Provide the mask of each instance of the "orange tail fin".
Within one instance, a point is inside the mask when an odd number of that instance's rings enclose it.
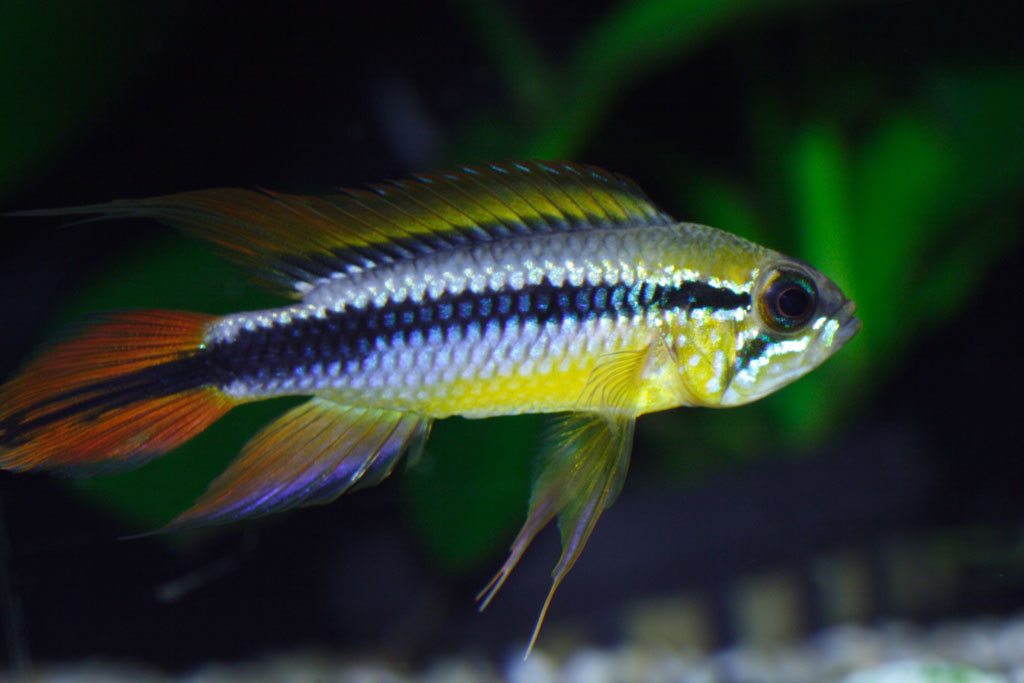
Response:
[[[51,469],[74,471],[137,466],[190,440],[229,410],[235,403],[215,387],[207,384],[201,346],[204,331],[213,316],[185,312],[144,310],[99,315],[81,324],[57,344],[44,349],[0,390],[0,468],[12,470]]]

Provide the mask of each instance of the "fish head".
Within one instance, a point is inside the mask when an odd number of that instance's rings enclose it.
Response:
[[[737,326],[730,368],[726,368],[717,405],[722,407],[746,404],[765,396],[790,383],[817,367],[841,348],[859,331],[862,322],[854,316],[856,305],[831,280],[804,262],[765,249],[765,262],[755,271],[750,293],[750,305]]]

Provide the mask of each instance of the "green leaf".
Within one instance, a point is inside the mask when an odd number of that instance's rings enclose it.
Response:
[[[857,268],[861,276],[856,289],[869,354],[876,358],[891,354],[893,344],[908,340],[909,322],[918,315],[914,300],[914,279],[922,269],[934,267],[935,254],[928,247],[943,237],[948,218],[949,199],[955,192],[956,160],[943,133],[919,114],[897,113],[881,124],[858,154],[854,184],[857,232]]]
[[[796,144],[793,173],[794,197],[796,208],[796,227],[799,237],[799,253],[851,295],[856,295],[853,269],[854,239],[850,204],[849,155],[837,125],[825,123],[815,123],[805,129]]]

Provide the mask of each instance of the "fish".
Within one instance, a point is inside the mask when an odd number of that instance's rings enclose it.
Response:
[[[93,314],[44,347],[0,388],[0,468],[16,472],[46,470],[82,475],[134,467],[182,445],[239,404],[281,396],[310,397],[257,432],[190,508],[163,527],[167,531],[248,519],[301,506],[328,503],[347,491],[374,485],[390,475],[401,458],[416,461],[437,418],[552,413],[534,476],[525,521],[499,571],[477,597],[481,611],[490,603],[539,531],[556,519],[563,547],[525,653],[533,648],[553,596],[580,555],[600,516],[623,489],[638,415],[682,406],[727,407],[750,403],[794,381],[832,356],[861,329],[854,302],[811,265],[722,230],[672,219],[627,177],[575,162],[517,161],[466,167],[317,196],[290,195],[266,190],[213,189],[74,207],[19,212],[31,216],[93,216],[89,220],[144,217],[156,220],[210,244],[223,258],[245,269],[251,280],[291,300],[280,307],[219,316],[186,311],[130,310]]]

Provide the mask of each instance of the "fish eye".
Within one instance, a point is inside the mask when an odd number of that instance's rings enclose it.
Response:
[[[781,332],[791,332],[799,329],[809,322],[817,309],[818,299],[817,288],[811,279],[799,272],[781,269],[763,290],[759,303],[763,320],[772,328]]]

